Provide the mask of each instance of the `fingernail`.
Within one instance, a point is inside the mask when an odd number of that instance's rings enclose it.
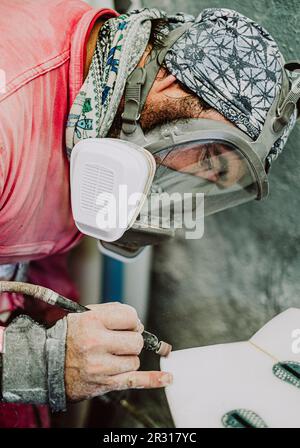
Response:
[[[166,373],[162,375],[160,379],[160,382],[164,387],[169,385],[172,384],[173,380],[173,375],[169,373]]]
[[[138,322],[137,331],[141,333],[144,331],[144,326],[139,319]]]

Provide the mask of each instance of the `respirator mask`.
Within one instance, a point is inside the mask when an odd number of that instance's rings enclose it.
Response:
[[[282,70],[282,85],[267,115],[264,126],[258,138],[254,141],[244,132],[233,125],[208,119],[178,120],[159,126],[144,134],[139,122],[140,114],[150,89],[167,52],[177,40],[192,25],[186,24],[169,33],[163,46],[154,53],[145,67],[137,67],[128,78],[126,87],[122,129],[120,139],[107,138],[82,140],[74,146],[71,156],[71,191],[72,211],[76,225],[81,232],[98,239],[102,252],[123,260],[129,260],[136,257],[146,245],[158,243],[174,236],[176,231],[186,224],[183,215],[191,217],[186,222],[196,224],[202,217],[255,199],[260,200],[268,195],[268,178],[266,170],[266,159],[273,145],[280,139],[299,105],[300,91],[299,63],[286,64]],[[292,82],[288,77],[287,71],[294,73]]]

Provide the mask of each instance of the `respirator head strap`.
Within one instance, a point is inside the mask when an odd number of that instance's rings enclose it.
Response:
[[[297,109],[299,119],[300,113],[300,62],[293,61],[285,64],[284,68],[289,71],[294,72],[299,72],[298,76],[296,76],[292,82],[291,87],[279,108],[278,115],[273,123],[273,128],[275,132],[277,132],[284,128],[288,124],[293,113]]]
[[[131,74],[128,78],[126,85],[125,94],[125,100],[124,111],[122,115],[122,129],[125,134],[130,134],[134,132],[137,126],[137,123],[140,117],[141,91],[146,79],[146,70],[142,67],[137,67]]]
[[[124,111],[122,115],[122,130],[124,134],[129,135],[133,134],[137,129],[137,123],[149,92],[161,67],[163,61],[168,51],[174,44],[187,30],[193,23],[187,23],[171,31],[165,39],[160,48],[152,50],[149,57],[149,62],[143,67],[139,67],[135,68],[128,78],[126,82]]]
[[[300,76],[295,75],[292,82],[285,70],[294,71],[300,68],[300,64],[293,62],[291,67],[289,63],[284,65],[282,83],[280,91],[274,101],[268,113],[262,130],[257,140],[251,144],[263,162],[265,161],[269,153],[275,142],[279,140],[284,133],[285,129],[289,124],[291,118],[298,106],[299,109],[300,89]]]

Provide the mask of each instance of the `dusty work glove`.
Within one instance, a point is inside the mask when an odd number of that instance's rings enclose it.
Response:
[[[64,380],[65,346],[67,326],[67,322],[66,318],[58,321],[53,327],[48,330],[27,316],[19,316],[5,329],[2,360],[2,398],[5,402],[22,403],[49,404],[53,411],[65,410],[66,402]]]
[[[65,380],[67,397],[71,400],[75,401],[95,397],[111,391],[132,388],[157,388],[167,386],[173,381],[170,374],[158,371],[137,372],[140,366],[139,355],[143,347],[142,326],[139,320],[135,309],[127,305],[116,303],[108,303],[90,306],[91,311],[78,314],[69,314],[67,318],[68,322],[66,359],[65,370]]]

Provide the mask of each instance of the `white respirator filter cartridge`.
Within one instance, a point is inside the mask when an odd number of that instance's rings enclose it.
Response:
[[[117,139],[103,138],[83,139],[75,145],[71,154],[71,162],[70,176],[72,213],[76,225],[82,233],[107,242],[117,241],[134,223],[142,207],[151,187],[156,168],[155,160],[150,152],[130,142]]]

